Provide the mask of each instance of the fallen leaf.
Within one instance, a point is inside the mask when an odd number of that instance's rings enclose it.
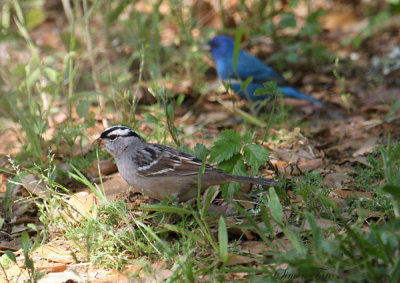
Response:
[[[363,155],[366,153],[372,153],[373,149],[377,146],[377,139],[376,137],[372,137],[370,138],[364,142],[364,143],[359,149],[355,151],[352,155],[354,157],[358,156]]]
[[[270,162],[273,167],[279,172],[283,174],[287,177],[293,176],[295,175],[299,175],[299,170],[297,169],[295,164],[290,164],[285,161],[271,159]]]
[[[336,205],[340,210],[346,208],[346,200],[343,198],[339,196],[335,193],[334,192],[330,192],[328,195],[328,197],[332,202],[336,204]]]
[[[372,199],[374,198],[370,192],[366,192],[356,191],[345,189],[337,189],[333,191],[333,193],[344,199],[349,198],[356,198],[360,197]]]
[[[232,254],[228,255],[229,259],[226,265],[228,266],[245,264],[258,262],[260,260],[258,259],[246,256],[240,255],[230,255]]]
[[[251,254],[259,254],[265,251],[267,251],[271,250],[266,244],[265,242],[259,241],[244,241],[237,247],[242,251],[247,252]]]
[[[210,205],[208,212],[211,213],[218,215],[228,216],[237,215],[238,213],[236,209],[231,203],[225,202],[224,203],[220,205],[216,205],[212,203]]]
[[[317,158],[319,159],[308,160],[300,161],[297,165],[301,172],[310,172],[320,167],[321,167],[322,163],[322,158]]]
[[[39,182],[37,176],[32,174],[28,174],[22,178],[21,182],[26,189],[30,192],[35,195],[43,198],[47,198],[50,196],[50,192],[46,189],[45,184],[40,180]]]
[[[338,226],[335,222],[328,219],[320,218],[316,218],[315,221],[316,221],[316,225],[323,230],[326,230],[327,228],[334,227],[338,227]],[[309,222],[306,219],[304,226],[304,230],[306,230],[310,231],[311,229]]]
[[[73,194],[71,197],[68,201],[68,204],[77,211],[80,215],[73,219],[77,221],[83,217],[83,216],[91,213],[91,207],[98,204],[100,202],[99,201],[96,196],[91,192],[83,191]]]
[[[3,241],[1,242],[0,243],[0,250],[7,250],[18,251],[19,249],[19,247],[14,247],[7,244]]]
[[[344,172],[334,172],[336,173],[331,173],[326,175],[324,181],[323,180],[323,185],[330,188],[343,188],[345,184],[347,184],[353,181],[353,179],[348,173]]]
[[[237,227],[228,227],[227,230],[229,234],[238,236],[242,236],[245,238],[243,239],[253,240],[255,237],[250,230],[246,228],[239,227],[235,226]]]
[[[35,254],[37,254],[42,257],[46,259],[54,262],[67,264],[68,263],[74,263],[75,261],[70,251],[65,250],[58,247],[56,247],[50,244],[46,244],[46,245],[41,246],[35,250]]]
[[[67,269],[67,265],[66,264],[62,264],[58,263],[59,264],[53,264],[43,265],[39,267],[36,267],[37,271],[38,270],[49,272],[63,272]]]
[[[251,197],[239,190],[234,195],[234,201],[238,202],[241,206],[247,209],[251,209],[254,208],[257,203],[255,203]]]
[[[20,218],[16,220],[9,223],[7,224],[10,225],[16,225],[21,224],[32,223],[36,223],[37,221],[35,219],[23,217],[21,218]]]
[[[99,171],[98,166],[100,166],[100,171],[102,175],[109,175],[117,171],[118,170],[116,164],[111,160],[99,160],[99,162],[96,160],[94,160],[91,167],[88,168],[89,172],[93,175],[91,176],[98,177],[99,175]]]
[[[358,208],[357,210],[357,214],[361,216],[367,218],[365,219],[374,218],[381,218],[383,216],[383,212],[378,211],[374,211],[367,209],[362,208]]]
[[[111,201],[116,199],[117,195],[122,192],[129,191],[127,190],[131,189],[135,191],[133,187],[132,189],[122,177],[120,174],[116,174],[103,183],[104,192],[106,196],[107,200]]]
[[[72,271],[66,271],[62,272],[55,272],[46,274],[43,278],[41,278],[39,282],[41,283],[45,283],[64,282],[71,282],[69,283],[78,282],[82,282],[83,280],[83,278],[82,278],[74,272]]]
[[[363,156],[358,156],[351,158],[347,161],[356,163],[357,162],[368,167],[372,168],[373,166],[367,161],[367,157]]]

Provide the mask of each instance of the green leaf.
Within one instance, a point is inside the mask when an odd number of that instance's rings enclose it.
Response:
[[[264,82],[264,87],[262,88],[257,89],[254,94],[255,96],[266,95],[264,94],[271,95],[279,94],[279,88],[278,84],[274,81],[269,81],[265,83]]]
[[[279,87],[277,83],[278,82],[273,81],[269,81],[265,83],[264,82],[264,86],[267,91],[267,93],[272,94],[278,94],[279,92]]]
[[[220,135],[218,140],[216,141],[211,149],[210,160],[212,162],[216,162],[218,163],[231,158],[236,153],[240,152],[241,146],[241,137],[236,131],[232,130],[224,130]]]
[[[86,100],[78,100],[76,104],[76,109],[77,113],[80,118],[86,118],[90,108],[91,102]]]
[[[11,260],[10,259],[7,255],[6,253],[7,251],[1,256],[0,257],[0,266],[6,270],[10,267]]]
[[[258,170],[261,165],[265,163],[268,159],[268,152],[262,145],[250,144],[249,145],[245,145],[243,148],[243,152],[244,156],[246,159],[247,163],[251,166],[253,170]]]
[[[285,28],[292,28],[296,27],[296,20],[293,14],[291,13],[284,13],[280,22],[280,25],[284,27]]]
[[[243,138],[244,142],[247,143],[251,143],[252,141],[253,132],[254,131],[250,130],[246,132]]]
[[[94,91],[82,91],[84,92],[80,92],[74,93],[74,95],[67,101],[72,102],[80,99],[83,100],[94,100],[99,96],[107,97],[106,96],[106,95],[102,93]]]
[[[26,78],[27,83],[27,87],[30,88],[38,81],[41,75],[40,73],[40,69],[39,68],[32,71],[30,71],[28,67],[26,67],[27,79]]]
[[[159,120],[153,115],[149,113],[145,113],[143,116],[144,120],[144,122],[148,123],[157,124],[159,123]]]
[[[243,161],[243,159],[240,153],[237,153],[229,159],[223,161],[218,164],[218,168],[228,173],[244,176],[246,176],[246,170],[245,165]]]
[[[236,153],[233,157],[218,164],[218,168],[221,169],[226,172],[229,173],[242,176],[246,176],[247,175],[245,165],[243,161],[243,159],[240,153]],[[232,198],[234,194],[238,191],[240,187],[240,183],[229,183],[231,184],[226,184],[221,186],[220,189],[222,193],[223,198],[227,200]]]
[[[299,58],[298,54],[295,52],[291,52],[286,56],[286,60],[290,63],[294,63],[298,62]]]
[[[168,118],[173,119],[174,119],[175,114],[174,112],[174,108],[172,104],[168,104],[167,106],[167,110],[166,113]]]
[[[400,186],[398,186],[391,184],[387,184],[381,189],[387,193],[389,193],[394,199],[399,200],[400,200]]]
[[[298,4],[299,0],[292,0],[289,2],[289,6],[292,8],[294,8],[298,6]]]
[[[223,217],[221,216],[219,220],[218,229],[219,252],[219,254],[221,263],[222,262],[226,262],[228,258],[228,235],[225,222]]]
[[[268,202],[268,206],[270,209],[272,218],[278,223],[278,224],[283,225],[283,209],[278,196],[276,193],[274,188],[272,186],[269,190],[268,199],[267,204]]]
[[[56,83],[57,83],[58,77],[58,72],[54,69],[49,67],[45,67],[44,69],[44,73],[45,72],[47,77],[51,82]]]
[[[8,29],[10,26],[10,13],[11,3],[9,2],[5,2],[1,5],[3,5],[2,9],[1,18],[1,24],[4,29]]]
[[[149,211],[153,211],[169,213],[174,213],[182,215],[188,214],[189,215],[193,214],[192,211],[182,208],[169,205],[157,204],[153,205],[147,205],[137,208],[140,210]]]
[[[390,118],[395,113],[400,109],[400,99],[398,100],[392,105],[390,110],[386,116],[386,119]]]
[[[267,90],[263,87],[261,88],[259,88],[255,90],[254,95],[256,96],[260,96],[264,95],[269,94]]]
[[[244,81],[243,81],[240,88],[238,92],[240,92],[246,89],[247,89],[248,85],[253,81],[253,77],[249,77]]]
[[[307,213],[305,215],[311,229],[311,230],[313,237],[313,244],[315,248],[316,251],[321,251],[323,242],[324,242],[323,234],[321,229],[317,224],[314,215]]]
[[[180,94],[176,100],[176,106],[177,108],[180,107],[183,102],[185,98],[185,95],[184,94]]]
[[[0,217],[0,229],[1,229],[4,223],[5,219]]]
[[[274,231],[270,221],[269,214],[268,214],[266,209],[265,206],[261,206],[261,216],[267,230],[271,235],[274,235]]]
[[[30,246],[29,236],[27,232],[25,231],[23,231],[21,235],[21,242],[24,254],[26,257],[29,253],[30,248],[31,244]]]
[[[201,160],[203,160],[207,157],[208,151],[208,150],[203,144],[197,143],[195,147],[194,146],[195,156]]]
[[[115,22],[117,19],[125,9],[130,2],[128,1],[121,1],[114,10],[111,10],[108,15],[108,22],[111,23]]]
[[[243,25],[236,29],[234,46],[233,59],[233,69],[236,71],[238,59],[240,48],[240,44],[242,36],[243,30]]]
[[[16,263],[17,261],[15,255],[12,251],[8,250],[7,250],[4,252],[8,258],[12,261]]]
[[[222,194],[223,199],[226,200],[232,200],[233,197],[235,193],[239,191],[240,187],[240,183],[228,183],[230,184],[225,184],[220,186],[220,190]]]
[[[286,236],[288,239],[292,244],[294,248],[297,252],[302,253],[304,252],[304,246],[301,240],[297,234],[291,228],[287,227],[283,227],[283,231]]]
[[[38,26],[45,21],[46,18],[44,14],[42,9],[37,8],[32,10],[26,14],[26,25],[29,31],[30,30],[31,30]]]

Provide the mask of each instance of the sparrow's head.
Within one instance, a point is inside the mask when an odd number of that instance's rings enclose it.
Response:
[[[137,142],[144,142],[144,139],[142,138],[135,132],[129,128],[124,126],[112,126],[102,132],[100,136],[95,142],[100,145],[104,145],[105,149],[112,155],[116,157],[123,153],[128,146],[136,143]]]
[[[227,36],[223,35],[218,35],[208,42],[208,45],[210,48],[211,53],[215,60],[219,58],[222,58],[226,56],[231,57],[233,56],[234,44],[234,40],[231,38]]]

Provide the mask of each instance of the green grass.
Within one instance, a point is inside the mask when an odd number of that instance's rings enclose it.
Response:
[[[279,11],[278,1],[256,1],[252,7],[245,6],[245,1],[240,2],[237,12],[244,20],[238,29],[229,28],[225,18],[222,32],[201,25],[182,1],[163,1],[170,5],[171,13],[161,13],[159,0],[148,14],[133,9],[128,1],[84,1],[72,6],[71,17],[60,35],[60,50],[37,46],[34,37],[34,28],[40,26],[44,10],[41,1],[6,1],[2,8],[1,41],[24,53],[24,62],[9,59],[0,71],[0,80],[3,86],[0,91],[0,119],[20,125],[19,138],[24,146],[21,152],[10,159],[11,166],[0,170],[10,178],[1,204],[0,227],[15,216],[12,208],[20,196],[13,193],[26,173],[35,174],[52,197],[40,199],[34,196],[38,211],[38,218],[45,228],[30,236],[24,232],[21,236],[25,269],[29,271],[30,282],[35,282],[44,275],[35,268],[31,255],[38,246],[58,236],[74,246],[76,260],[123,271],[127,265],[140,263],[146,272],[151,273],[151,262],[165,261],[174,274],[168,280],[193,282],[201,277],[210,282],[235,280],[234,274],[242,272],[249,275],[242,281],[291,282],[293,277],[322,283],[328,278],[333,282],[365,281],[372,282],[380,281],[397,282],[400,277],[399,243],[400,167],[400,143],[393,141],[373,152],[366,158],[371,167],[362,165],[354,166],[349,190],[372,192],[373,199],[355,197],[347,199],[345,209],[339,208],[328,196],[335,188],[325,187],[323,172],[318,170],[294,177],[291,181],[283,180],[283,185],[274,189],[268,188],[252,191],[251,199],[255,207],[246,209],[234,200],[238,187],[234,184],[221,187],[222,196],[239,212],[234,216],[221,216],[210,211],[213,190],[195,205],[184,204],[176,205],[172,200],[131,210],[124,201],[108,202],[100,186],[88,178],[87,170],[94,160],[109,157],[103,152],[87,151],[91,138],[87,135],[94,127],[102,128],[111,123],[127,125],[147,135],[146,139],[192,152],[204,160],[208,153],[209,160],[228,172],[243,175],[259,175],[268,163],[268,151],[261,145],[266,141],[276,144],[287,144],[288,138],[298,125],[295,114],[278,99],[266,106],[245,105],[246,112],[234,107],[235,115],[242,117],[244,122],[224,130],[217,127],[220,134],[209,133],[208,122],[195,127],[210,146],[193,145],[188,142],[199,137],[185,131],[184,125],[177,123],[179,110],[189,111],[192,101],[215,93],[208,93],[209,67],[199,46],[218,32],[234,35],[239,31],[248,39],[245,43],[249,47],[258,45],[261,37],[272,37],[274,53],[268,59],[279,71],[308,59],[311,66],[334,64],[334,57],[319,36],[323,29],[318,20],[325,11],[313,11],[311,1],[304,1],[309,9],[305,19],[306,24],[293,35],[286,32],[299,24],[292,9]],[[103,202],[88,213],[67,202],[76,186],[89,188]],[[269,249],[255,254],[239,248],[247,239],[248,234]],[[162,46],[159,41],[171,24],[178,31],[171,46]],[[382,217],[376,222],[356,213],[361,208],[382,212]],[[0,258],[0,264],[4,272],[15,260],[15,253],[6,251]],[[167,86],[166,81],[174,86],[190,80],[189,93],[176,93]],[[373,29],[365,31],[352,41],[357,46],[375,34]],[[344,76],[335,69],[341,92],[347,92]],[[389,9],[368,17],[372,22],[393,12]],[[55,112],[66,111],[66,119],[59,123],[53,120]],[[248,257],[248,263],[231,265],[231,261],[240,256]],[[327,228],[321,227],[320,219],[329,219],[334,225]],[[288,198],[288,190],[304,200]],[[282,17],[278,24],[271,20],[278,15]],[[289,1],[289,7],[294,7],[297,1]],[[78,216],[82,221],[70,221]],[[270,135],[270,129],[279,129]],[[173,212],[172,221],[166,221]],[[243,233],[231,233],[234,229]]]

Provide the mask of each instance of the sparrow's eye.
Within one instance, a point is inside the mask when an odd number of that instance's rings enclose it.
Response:
[[[117,137],[117,135],[110,135],[109,138],[111,140],[115,140]]]

